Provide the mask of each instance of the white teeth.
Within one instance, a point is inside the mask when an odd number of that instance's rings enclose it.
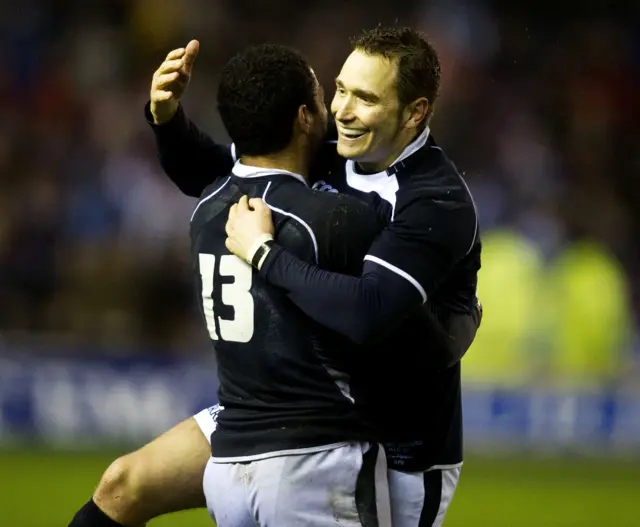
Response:
[[[339,130],[340,134],[346,136],[344,137],[355,138],[364,135],[365,131],[358,130],[354,130],[339,128]]]

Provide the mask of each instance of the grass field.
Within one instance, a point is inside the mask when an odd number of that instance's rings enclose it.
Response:
[[[625,462],[512,458],[504,460],[470,457],[465,464],[460,484],[444,527],[583,527],[640,527],[640,465]],[[86,501],[99,475],[117,453],[56,453],[43,450],[13,450],[0,453],[0,527],[65,527],[76,509]],[[212,525],[204,510],[168,516],[150,523],[150,527],[203,527]]]

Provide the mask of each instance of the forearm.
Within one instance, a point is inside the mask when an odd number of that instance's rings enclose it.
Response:
[[[181,105],[175,116],[167,123],[160,125],[154,125],[148,103],[145,107],[145,115],[154,133],[159,160],[164,171],[182,192],[190,196],[199,197],[206,186],[212,183],[218,178],[228,175],[234,162],[230,149],[225,145],[218,144],[210,136],[199,129],[185,114]]]
[[[309,316],[321,324],[342,334],[354,341],[361,344],[369,342],[384,335],[388,330],[392,329],[407,312],[420,305],[421,299],[411,284],[380,267],[367,262],[362,275],[357,277],[326,271],[302,261],[281,247],[274,245],[259,273],[269,282],[285,290],[293,302]]]

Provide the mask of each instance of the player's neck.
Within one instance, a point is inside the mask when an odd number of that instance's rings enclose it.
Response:
[[[283,170],[299,174],[308,182],[309,180],[309,159],[286,149],[277,153],[267,155],[255,156],[242,156],[241,161],[244,165],[253,166],[261,168],[270,169]]]

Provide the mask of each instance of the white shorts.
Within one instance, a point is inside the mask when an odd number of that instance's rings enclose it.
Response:
[[[445,515],[451,503],[459,479],[461,467],[452,467],[421,472],[415,472],[411,473],[388,470],[388,481],[391,506],[392,522],[394,527],[440,527],[443,523]],[[220,407],[217,405],[198,412],[194,417],[205,437],[210,441],[211,435],[217,427],[217,415]],[[211,493],[215,487],[214,482],[209,481]],[[208,479],[212,478],[214,474],[208,473]],[[211,499],[216,499],[212,494]],[[224,484],[220,487],[224,490]]]
[[[241,463],[224,463],[209,461],[204,473],[204,490],[209,512],[219,527],[310,527],[391,527],[390,499],[387,478],[386,459],[382,447],[361,443],[350,443],[333,449],[310,453],[285,455]]]
[[[219,404],[206,408],[202,410],[193,416],[203,434],[209,443],[211,442],[211,436],[217,427],[217,417],[221,408]]]
[[[388,478],[391,501],[392,521],[394,527],[442,527],[445,515],[451,503],[460,476],[461,466],[452,468],[436,469],[424,472],[413,472],[409,473],[392,470],[388,470]]]

